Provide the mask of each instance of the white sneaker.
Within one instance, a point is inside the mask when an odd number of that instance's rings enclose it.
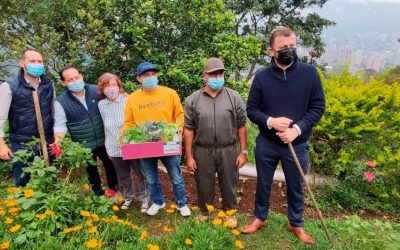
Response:
[[[184,207],[177,208],[178,211],[180,211],[181,216],[186,217],[190,216],[191,215],[191,211],[187,205],[182,206]]]
[[[141,211],[140,209],[141,213],[146,213],[148,210],[149,205],[148,202],[143,202],[141,206]]]
[[[132,204],[133,200],[126,199],[122,205],[121,206],[122,211],[123,210],[127,210],[130,206]]]
[[[153,203],[147,211],[147,214],[151,216],[152,216],[158,213],[159,210],[165,208],[165,203],[161,204],[163,205],[158,205],[154,203]]]

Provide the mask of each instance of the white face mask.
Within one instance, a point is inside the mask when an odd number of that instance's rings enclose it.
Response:
[[[108,98],[113,100],[117,98],[119,94],[119,88],[117,87],[109,87],[104,89],[104,95]]]

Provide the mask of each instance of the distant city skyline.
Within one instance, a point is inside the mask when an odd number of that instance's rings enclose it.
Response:
[[[326,45],[326,52],[318,61],[330,67],[334,67],[342,64],[349,63],[351,71],[354,73],[361,69],[372,69],[380,73],[385,67],[392,67],[400,64],[400,44],[398,40],[400,37],[400,0],[330,0],[321,8],[313,8],[306,12],[316,12],[322,17],[335,21],[336,25],[328,28],[322,33],[322,38]],[[307,51],[300,51],[300,53],[306,53]]]

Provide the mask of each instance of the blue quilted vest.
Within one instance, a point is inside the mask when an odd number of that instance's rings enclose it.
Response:
[[[8,115],[9,125],[9,138],[10,142],[22,143],[31,141],[33,136],[39,138],[39,134],[38,129],[32,93],[35,89],[27,83],[24,77],[24,73],[22,69],[20,69],[17,75],[6,80],[10,87],[12,94],[12,101]],[[40,78],[40,83],[38,86],[38,94],[45,135],[47,143],[54,143],[53,134],[54,116],[53,112],[54,86],[51,80],[44,74]]]
[[[85,87],[85,98],[88,109],[87,111],[83,105],[68,89],[64,90],[58,98],[57,96],[57,100],[61,105],[65,112],[67,120],[67,127],[72,140],[83,144],[87,148],[93,149],[104,145],[105,138],[103,122],[98,107],[98,103],[100,99],[97,90],[97,86],[86,84]]]

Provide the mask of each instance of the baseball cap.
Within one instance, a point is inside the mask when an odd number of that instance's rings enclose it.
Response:
[[[154,71],[158,72],[159,70],[155,65],[149,62],[144,62],[138,65],[136,73],[139,77],[142,74],[147,71]]]
[[[221,70],[223,70],[225,71],[224,65],[222,61],[219,59],[214,57],[207,59],[207,60],[204,65],[204,71],[205,73],[209,73]]]

